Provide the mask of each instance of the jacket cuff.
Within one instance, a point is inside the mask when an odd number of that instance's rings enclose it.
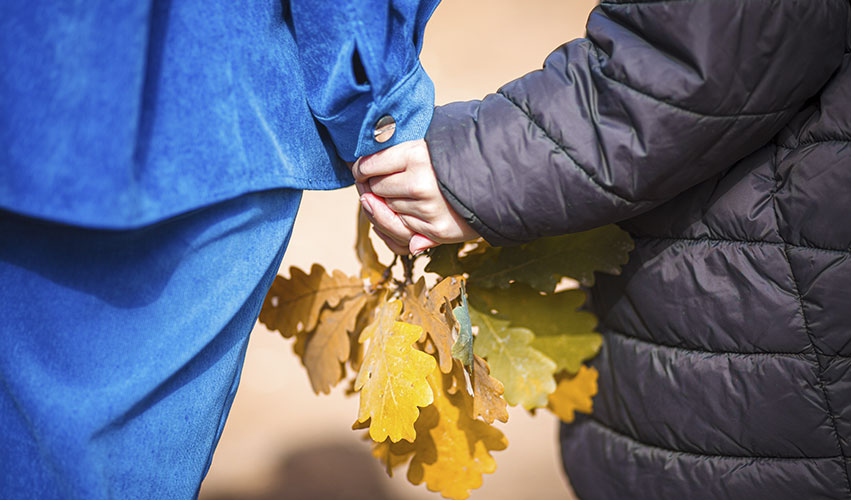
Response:
[[[419,63],[403,78],[385,94],[370,99],[368,94],[361,97],[336,116],[329,118],[317,117],[317,120],[327,128],[340,156],[345,160],[351,162],[402,142],[420,139],[424,137],[432,117],[434,105],[434,85]],[[385,117],[390,117],[395,124],[392,134],[385,132],[382,143],[375,135],[379,120],[385,123],[389,120]],[[357,135],[353,134],[355,130],[359,131]]]
[[[492,246],[512,246],[527,242],[502,235],[498,225],[485,223],[470,207],[475,206],[473,197],[480,194],[472,187],[477,179],[470,177],[475,175],[473,166],[486,164],[475,136],[475,115],[480,101],[470,101],[453,103],[436,108],[432,122],[425,137],[434,171],[442,194],[452,208],[481,236]]]
[[[525,242],[508,239],[493,230],[480,219],[468,208],[450,191],[448,187],[438,180],[438,185],[442,194],[449,204],[455,211],[459,215],[483,238],[492,246],[516,246]]]

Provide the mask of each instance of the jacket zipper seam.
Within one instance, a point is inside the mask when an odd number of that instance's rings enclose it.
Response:
[[[804,325],[805,333],[813,350],[817,352],[812,329],[808,320],[805,306],[795,271],[789,256],[789,245],[785,240],[780,230],[780,220],[776,196],[781,179],[778,174],[776,158],[779,148],[775,145],[774,152],[771,156],[771,165],[774,171],[775,181],[775,186],[771,193],[773,210],[774,211],[776,228],[779,237],[783,242],[782,253],[787,264],[794,289],[793,291],[797,299],[799,309]],[[824,377],[824,368],[820,356],[816,355],[815,361],[816,375],[824,400],[830,421],[836,445],[843,460],[842,467],[846,481],[846,489],[851,497],[851,477],[848,470],[848,463],[849,458],[843,447],[837,424],[837,419],[832,406],[830,397]]]

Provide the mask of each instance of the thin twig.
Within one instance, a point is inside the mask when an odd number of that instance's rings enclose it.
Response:
[[[409,255],[402,257],[402,262],[404,271],[405,281],[405,285],[413,284],[413,278],[414,258]]]
[[[394,254],[393,260],[389,266],[388,265],[382,275],[381,285],[388,282],[392,276],[392,269],[396,264],[398,259],[398,255]]]

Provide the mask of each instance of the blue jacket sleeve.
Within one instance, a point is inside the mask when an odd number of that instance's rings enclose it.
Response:
[[[418,60],[425,24],[440,0],[290,0],[290,17],[307,90],[308,104],[317,121],[327,128],[341,157],[349,162],[400,142],[422,138],[431,120],[434,100],[433,84],[422,68]],[[374,132],[377,122],[387,115],[395,121],[395,131],[389,139],[379,143]]]

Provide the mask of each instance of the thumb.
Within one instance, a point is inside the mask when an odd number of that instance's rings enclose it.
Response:
[[[440,244],[418,233],[412,236],[409,242],[409,250],[412,254],[416,255],[420,253],[429,248],[435,247]]]

